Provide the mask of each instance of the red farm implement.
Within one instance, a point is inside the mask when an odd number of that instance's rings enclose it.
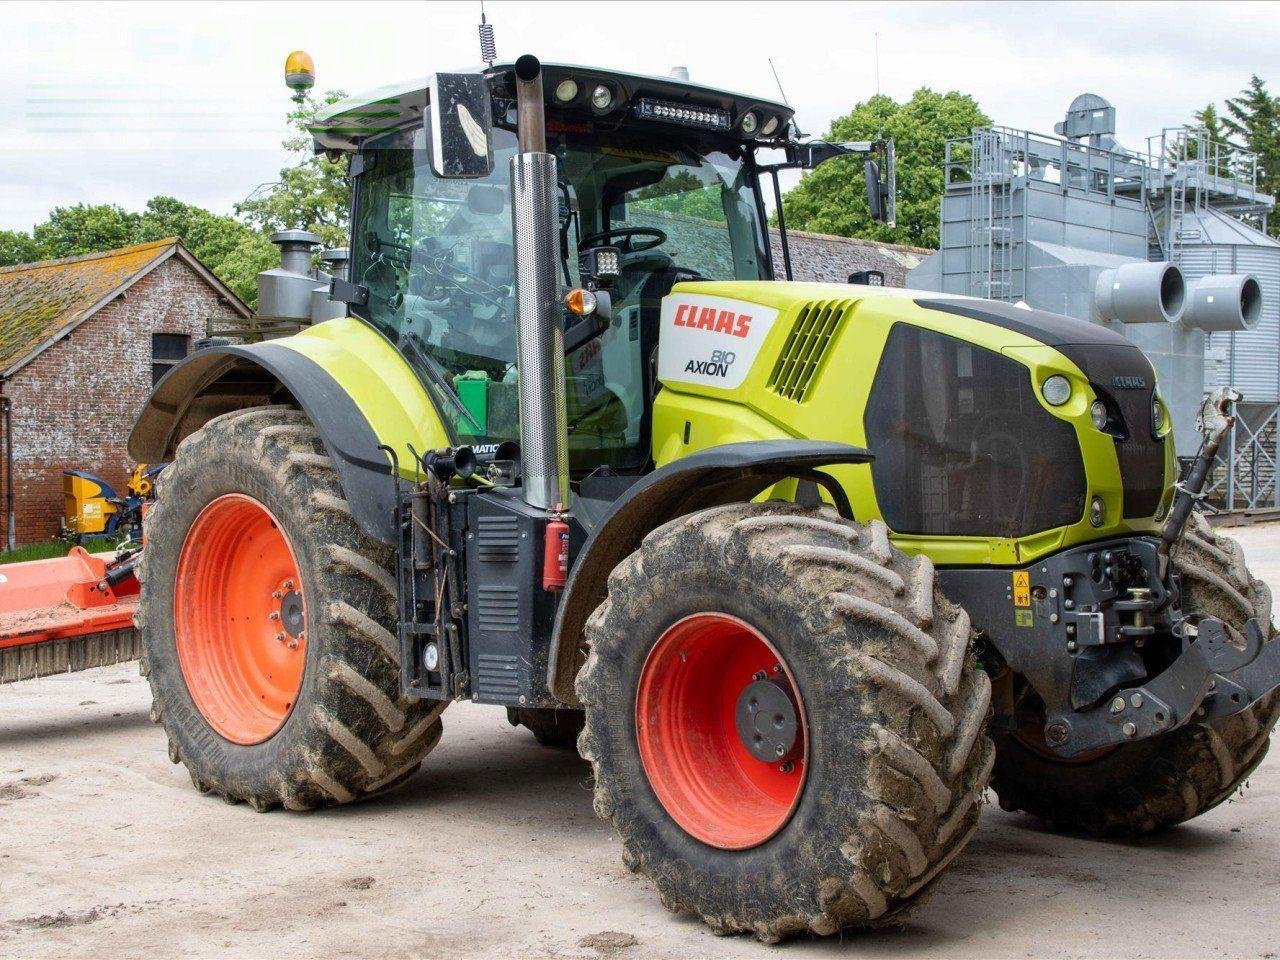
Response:
[[[76,546],[64,557],[0,566],[0,684],[136,659],[140,654],[140,643],[132,619],[140,588],[134,573],[137,553],[125,553],[108,560]]]

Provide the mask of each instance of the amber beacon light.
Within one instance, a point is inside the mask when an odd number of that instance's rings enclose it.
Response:
[[[301,50],[295,50],[286,57],[284,70],[286,85],[293,91],[295,100],[301,102],[315,82],[315,70],[313,60],[309,54]]]

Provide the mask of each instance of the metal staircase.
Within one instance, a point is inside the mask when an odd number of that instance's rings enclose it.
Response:
[[[971,212],[969,245],[970,295],[1014,302],[1024,294],[1015,287],[1015,255],[1019,245],[1014,233],[1015,197],[1021,192],[1014,189],[1014,176],[1006,137],[1002,131],[991,129],[974,130],[970,177],[970,194]]]

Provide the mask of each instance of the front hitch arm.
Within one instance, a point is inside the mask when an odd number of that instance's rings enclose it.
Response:
[[[1204,437],[1195,458],[1184,480],[1176,486],[1176,491],[1167,520],[1160,534],[1161,544],[1159,551],[1162,562],[1167,559],[1172,549],[1180,539],[1192,511],[1203,495],[1203,488],[1214,463],[1220,445],[1235,423],[1234,405],[1242,399],[1241,393],[1230,387],[1220,387],[1204,399],[1197,420],[1197,427]]]
[[[1210,721],[1244,711],[1280,685],[1280,643],[1267,643],[1256,619],[1247,620],[1242,639],[1215,617],[1199,621],[1196,638],[1166,670],[1145,684],[1119,691],[1107,701],[1085,712],[1067,712],[1047,718],[1046,740],[1055,752],[1068,758],[1102,748],[1166,733],[1194,720]]]

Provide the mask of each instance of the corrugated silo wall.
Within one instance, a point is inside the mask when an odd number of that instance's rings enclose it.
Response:
[[[1206,389],[1226,385],[1236,386],[1242,393],[1241,419],[1260,437],[1262,452],[1246,443],[1247,433],[1237,435],[1236,481],[1237,485],[1237,507],[1248,500],[1251,491],[1258,492],[1274,482],[1277,441],[1275,421],[1259,429],[1280,399],[1280,247],[1247,245],[1205,244],[1184,247],[1179,264],[1189,281],[1211,273],[1250,274],[1258,279],[1262,292],[1262,311],[1258,326],[1253,331],[1209,334],[1206,346],[1205,375]],[[1273,487],[1271,495],[1257,506],[1280,505],[1280,498]],[[1225,485],[1217,490],[1219,501],[1225,506]]]
[[[1210,334],[1206,350],[1206,387],[1232,385],[1240,389],[1249,403],[1274,403],[1280,400],[1280,247],[1264,247],[1245,245],[1187,245],[1182,251],[1179,264],[1187,280],[1193,280],[1212,273],[1251,274],[1257,278],[1262,289],[1262,315],[1257,328],[1247,332]]]

